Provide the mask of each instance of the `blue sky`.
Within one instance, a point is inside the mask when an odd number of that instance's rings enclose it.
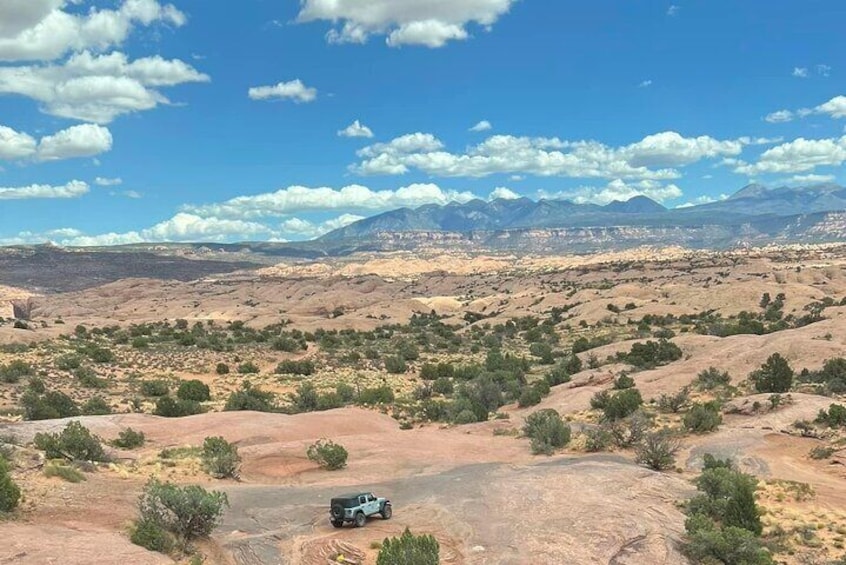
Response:
[[[149,241],[297,240],[311,238],[356,219],[401,206],[521,195],[603,203],[644,193],[670,207],[720,199],[754,180],[768,185],[846,182],[846,67],[845,4],[840,0],[666,2],[614,0],[575,3],[534,0],[245,0],[238,2],[131,0],[5,0],[0,6],[0,244],[53,241],[65,245],[113,244]]]

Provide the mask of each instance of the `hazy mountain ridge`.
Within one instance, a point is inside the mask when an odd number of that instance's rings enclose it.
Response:
[[[383,232],[431,231],[462,232],[542,228],[631,226],[737,225],[750,221],[750,217],[767,216],[791,216],[833,211],[846,210],[846,188],[833,184],[825,184],[808,187],[782,187],[771,189],[752,183],[725,200],[684,208],[668,209],[645,196],[637,196],[627,201],[615,201],[603,206],[592,204],[580,204],[567,200],[498,199],[491,201],[473,200],[464,204],[427,205],[414,209],[402,208],[367,218],[326,234],[319,240],[326,241],[365,238]]]

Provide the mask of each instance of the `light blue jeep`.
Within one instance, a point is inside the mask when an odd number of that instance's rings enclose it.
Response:
[[[392,515],[392,504],[387,498],[379,498],[369,493],[356,493],[338,496],[331,499],[330,513],[332,525],[338,529],[346,523],[352,523],[358,528],[364,526],[368,517],[378,514],[385,520],[390,519]]]

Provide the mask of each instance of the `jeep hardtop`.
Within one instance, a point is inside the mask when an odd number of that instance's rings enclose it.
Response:
[[[357,527],[364,526],[368,517],[378,514],[384,519],[390,519],[392,515],[391,501],[386,498],[380,498],[369,492],[363,493],[355,493],[333,497],[330,504],[330,521],[334,527],[339,528],[346,523],[352,523]]]

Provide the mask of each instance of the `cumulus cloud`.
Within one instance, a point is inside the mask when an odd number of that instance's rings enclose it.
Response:
[[[692,200],[679,205],[674,208],[682,209],[705,204],[721,201],[728,199],[730,195],[726,194],[721,194],[717,196],[703,195],[698,197]]]
[[[94,156],[111,150],[113,141],[110,131],[104,127],[92,124],[83,124],[63,130],[53,135],[42,138],[38,147],[38,159],[42,161],[50,161],[64,159]]]
[[[4,126],[0,126],[0,159],[7,160],[20,159],[30,157],[35,154],[37,147],[37,141],[31,136],[25,133],[19,132],[11,128]]]
[[[287,82],[281,82],[275,85],[254,87],[250,88],[248,92],[249,98],[253,100],[284,99],[290,99],[299,103],[303,102],[305,103],[315,101],[317,94],[317,88],[308,87],[299,79]]]
[[[670,5],[667,11],[667,15],[671,17],[678,15],[681,9],[681,7],[677,5]]]
[[[789,122],[796,118],[802,118],[813,115],[826,115],[834,119],[846,118],[846,96],[839,95],[832,98],[828,101],[813,108],[803,108],[799,109],[794,112],[789,110],[781,110],[767,115],[764,119],[771,123]]]
[[[432,175],[456,177],[482,177],[493,174],[526,174],[580,178],[636,179],[665,180],[678,178],[681,174],[675,169],[706,159],[740,155],[746,145],[767,144],[773,140],[743,137],[733,140],[718,140],[708,136],[688,138],[676,132],[668,131],[648,136],[637,142],[623,147],[610,147],[596,141],[565,141],[558,138],[536,138],[496,135],[460,154],[445,152],[443,143],[432,135],[418,132],[397,138],[387,143],[375,144],[358,151],[362,161],[350,167],[353,172],[364,175],[403,174],[413,169]]]
[[[16,160],[33,159],[41,161],[50,161],[82,157],[88,157],[100,154],[111,150],[113,141],[110,131],[104,127],[92,124],[83,124],[62,130],[52,135],[45,136],[38,142],[31,136],[4,126],[0,126],[0,160]]]
[[[301,186],[293,186],[270,193],[237,197],[221,203],[196,206],[184,206],[185,211],[201,215],[228,218],[254,218],[291,215],[296,213],[335,210],[365,210],[370,211],[385,210],[407,206],[417,206],[430,203],[441,204],[452,202],[466,202],[476,197],[472,193],[447,191],[434,184],[414,184],[393,190],[374,191],[367,187],[359,185],[351,185],[338,189],[327,187],[312,188]]]
[[[341,25],[330,30],[326,36],[329,43],[365,43],[371,35],[385,35],[388,46],[418,45],[436,48],[446,45],[449,41],[466,40],[470,36],[467,28],[468,24],[477,24],[488,30],[504,15],[517,0],[373,0],[364,3],[358,0],[302,0],[298,18],[299,22],[327,21]]]
[[[55,60],[72,51],[81,51],[86,49],[103,50],[123,43],[137,25],[149,26],[155,23],[162,23],[178,27],[186,23],[187,17],[171,4],[162,5],[155,0],[126,0],[116,9],[100,9],[93,7],[80,15],[63,10],[69,4],[77,4],[79,0],[4,0],[0,5],[0,61]]]
[[[116,186],[121,185],[123,182],[121,178],[116,178],[96,177],[94,181],[96,185],[105,187]]]
[[[469,131],[474,132],[483,132],[492,129],[492,124],[486,120],[482,120],[469,129]]]
[[[34,184],[22,187],[0,187],[0,200],[55,199],[65,199],[78,198],[89,192],[89,187],[87,183],[80,181],[74,180],[64,185],[54,186],[55,185]]]
[[[365,125],[361,124],[359,120],[355,120],[351,125],[337,132],[337,135],[343,137],[355,138],[357,137],[372,138],[374,135],[371,129]]]
[[[807,68],[803,67],[794,67],[792,74],[794,77],[801,78],[806,78],[809,76],[809,72]]]
[[[832,67],[828,65],[824,64],[819,64],[815,66],[817,74],[823,77],[829,77],[832,69]]]
[[[286,220],[279,225],[283,236],[294,238],[316,238],[329,232],[346,226],[360,220],[364,219],[364,216],[349,214],[344,214],[338,217],[330,219],[319,223],[315,223],[295,217]]]
[[[820,184],[834,182],[836,178],[835,175],[807,174],[802,175],[794,175],[787,181],[789,184],[804,185]]]
[[[773,123],[783,123],[792,121],[794,118],[794,112],[787,110],[780,110],[769,114],[764,118],[766,122]]]
[[[811,171],[821,166],[839,166],[846,162],[846,136],[838,138],[820,139],[810,139],[800,138],[771,148],[764,152],[756,163],[752,164],[741,161],[735,163],[735,172],[751,176],[768,173],[798,173]]]
[[[650,80],[645,80],[638,84],[639,89],[640,88],[646,88],[652,85],[654,81]]]
[[[508,200],[513,200],[521,198],[521,195],[518,194],[506,187],[497,187],[491,192],[489,196],[489,200],[501,199]]]
[[[0,67],[0,94],[11,94],[25,96],[41,102],[43,111],[51,115],[99,123],[107,123],[124,114],[152,109],[161,104],[169,104],[169,100],[160,92],[159,88],[194,82],[209,82],[209,77],[180,60],[166,60],[158,56],[148,57],[130,61],[124,53],[116,52],[105,55],[96,55],[86,51],[72,56],[63,64],[30,65]]]
[[[567,199],[579,204],[591,203],[603,205],[616,201],[625,201],[638,196],[645,196],[659,202],[675,199],[683,196],[680,188],[674,184],[664,184],[649,180],[644,180],[632,183],[628,183],[622,179],[614,179],[605,186],[601,187],[593,187],[587,186],[555,193],[540,191],[538,196],[549,199]]]

